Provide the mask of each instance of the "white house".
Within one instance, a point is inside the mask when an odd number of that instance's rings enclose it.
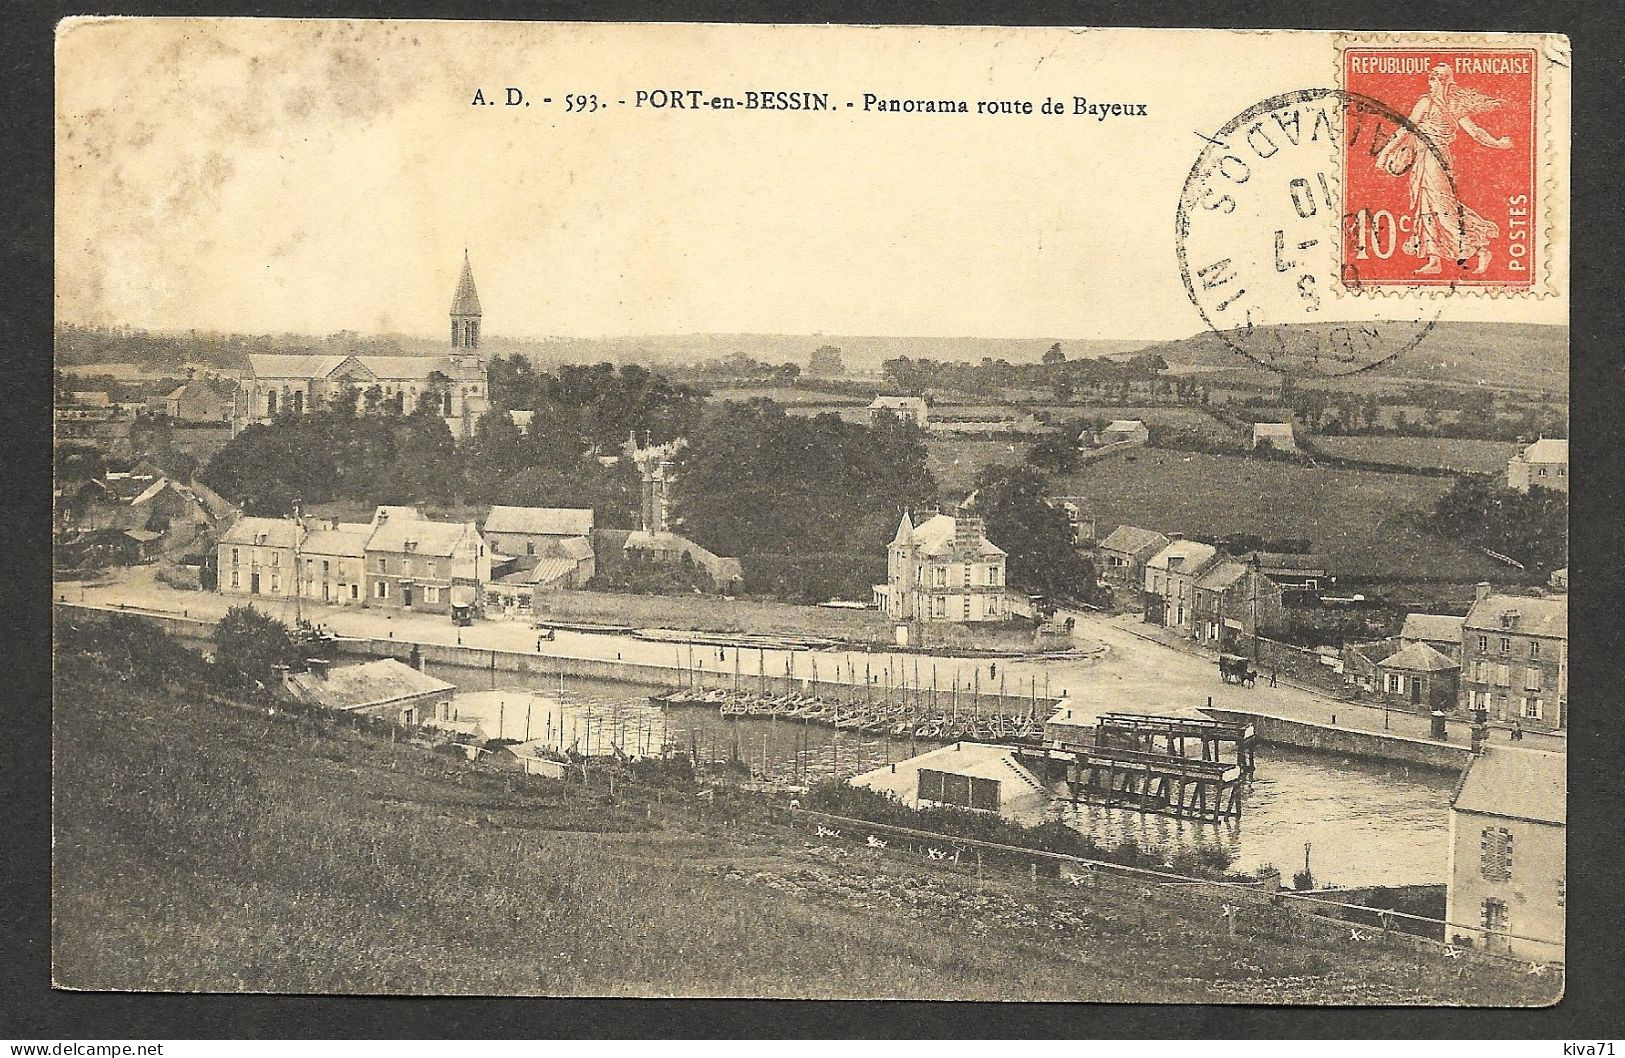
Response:
[[[888,550],[888,584],[873,586],[876,607],[892,618],[958,622],[1003,621],[1013,616],[1006,598],[1006,552],[987,540],[982,519],[962,514],[957,518],[937,513],[916,527],[906,513]]]
[[[867,407],[871,425],[878,423],[882,415],[889,414],[906,421],[911,421],[924,430],[929,424],[929,408],[924,398],[915,396],[877,395],[871,404]]]
[[[1254,424],[1251,447],[1257,450],[1261,442],[1268,442],[1271,447],[1278,451],[1296,451],[1296,446],[1292,423],[1288,422],[1259,422]]]

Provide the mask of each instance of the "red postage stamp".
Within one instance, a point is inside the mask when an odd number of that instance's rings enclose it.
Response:
[[[1390,120],[1346,135],[1342,162],[1345,212],[1341,263],[1345,287],[1425,287],[1527,289],[1534,287],[1543,249],[1538,223],[1537,140],[1537,53],[1528,48],[1482,48],[1369,47],[1345,49],[1342,59],[1344,87],[1352,95],[1377,102]]]

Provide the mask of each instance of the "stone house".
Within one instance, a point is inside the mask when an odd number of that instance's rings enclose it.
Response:
[[[455,587],[462,588],[469,601],[478,602],[491,578],[491,559],[487,544],[473,522],[459,523],[438,522],[416,517],[393,517],[387,508],[380,508],[365,550],[365,591],[368,607],[450,613]]]
[[[1214,546],[1177,536],[1146,562],[1144,586],[1146,603],[1145,621],[1176,629],[1186,635],[1194,634],[1195,582],[1216,559],[1218,552]]]
[[[1149,429],[1142,420],[1113,420],[1101,429],[1098,436],[1098,441],[1101,446],[1116,444],[1143,445],[1149,441]]]
[[[220,392],[215,383],[210,380],[189,380],[154,403],[155,409],[176,422],[219,425],[230,423],[234,409],[234,397]]]
[[[1508,460],[1507,487],[1520,492],[1528,492],[1531,487],[1541,487],[1564,492],[1568,492],[1569,443],[1567,439],[1541,438]]]
[[[291,598],[296,593],[295,559],[304,529],[296,520],[245,516],[238,519],[222,534],[216,548],[219,574],[218,588],[223,594]]]
[[[493,505],[487,515],[482,532],[489,547],[496,553],[517,556],[538,556],[546,553],[550,546],[564,540],[586,538],[590,549],[590,541],[594,528],[594,511],[589,508],[548,508]]]
[[[1140,592],[1145,584],[1145,563],[1170,543],[1169,538],[1160,532],[1121,524],[1098,545],[1097,552],[1101,577],[1113,590]]]
[[[1482,745],[1470,763],[1451,800],[1446,920],[1448,939],[1532,960],[1555,961],[1564,957],[1566,920],[1566,755],[1503,745]]]
[[[336,522],[309,530],[303,540],[300,551],[301,573],[301,591],[304,597],[341,605],[360,606],[366,603],[365,552],[372,530],[370,525],[344,527]]]
[[[1277,626],[1283,610],[1282,589],[1277,583],[1240,561],[1219,556],[1194,582],[1192,629],[1198,641],[1222,650],[1231,648],[1241,639],[1250,638]]]
[[[1520,720],[1524,725],[1556,730],[1566,726],[1567,664],[1567,595],[1540,597],[1494,593],[1486,582],[1478,585],[1475,601],[1462,625],[1460,709],[1486,711],[1494,721]]]
[[[1423,642],[1414,642],[1402,647],[1376,664],[1375,693],[1391,708],[1414,713],[1449,712],[1455,709],[1459,691],[1460,663]]]
[[[959,623],[1008,620],[1013,616],[1006,597],[1006,552],[987,540],[982,519],[963,513],[956,517],[936,513],[916,527],[906,513],[902,518],[897,532],[888,548],[888,583],[874,586],[875,607],[894,620],[946,621]]]

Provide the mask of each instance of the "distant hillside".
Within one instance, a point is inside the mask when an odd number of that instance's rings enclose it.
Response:
[[[1392,362],[1369,372],[1367,377],[1432,381],[1536,390],[1567,397],[1569,362],[1569,334],[1566,326],[1464,322],[1441,322],[1435,325],[1416,348]],[[1143,351],[1158,353],[1176,370],[1182,367],[1224,368],[1250,366],[1216,334],[1204,332],[1188,338],[1147,345]],[[1335,324],[1315,326],[1297,325],[1278,327],[1289,350],[1309,347],[1309,340],[1326,334]],[[1270,377],[1263,369],[1249,368],[1261,381]]]

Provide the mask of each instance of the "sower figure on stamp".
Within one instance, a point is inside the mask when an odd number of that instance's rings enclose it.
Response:
[[[1418,100],[1409,116],[1412,129],[1400,128],[1377,155],[1377,168],[1396,176],[1410,170],[1411,237],[1404,244],[1405,253],[1426,259],[1416,274],[1437,274],[1442,271],[1441,258],[1449,257],[1463,267],[1474,259],[1473,273],[1482,275],[1490,265],[1490,243],[1501,235],[1498,226],[1459,201],[1450,171],[1454,168],[1451,150],[1457,127],[1484,147],[1505,151],[1513,146],[1510,137],[1492,135],[1473,122],[1473,116],[1501,106],[1501,101],[1455,84],[1451,66],[1440,64],[1429,73],[1428,92]],[[1430,143],[1415,143],[1418,132]]]

